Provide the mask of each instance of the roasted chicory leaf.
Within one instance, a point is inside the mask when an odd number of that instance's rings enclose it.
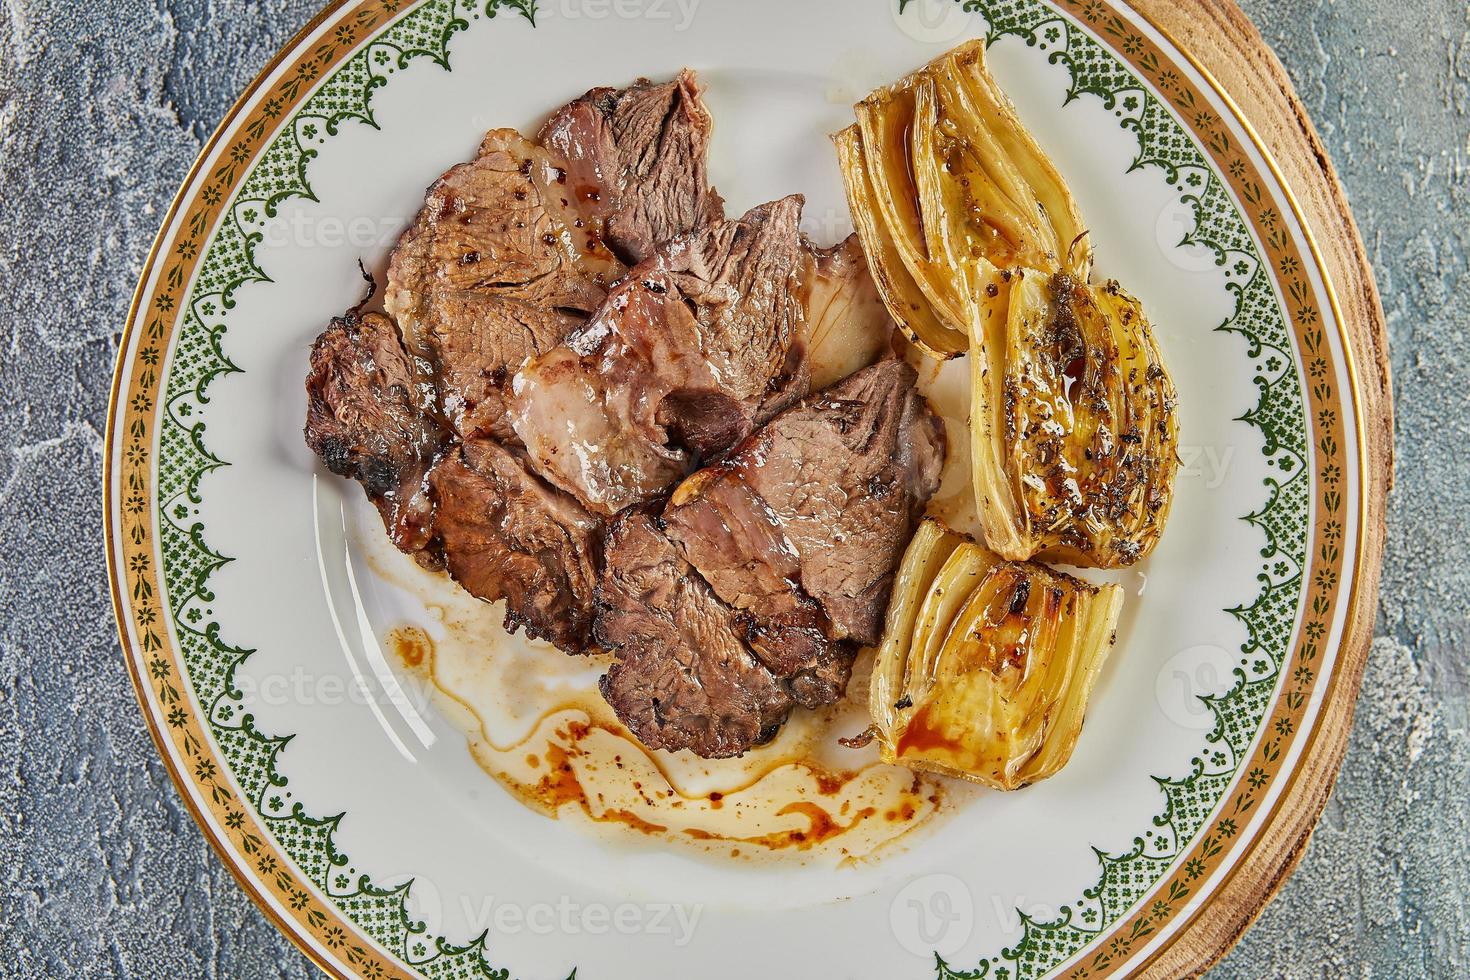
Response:
[[[1093,586],[1035,563],[1009,561],[929,520],[919,528],[901,567],[870,689],[870,708],[885,762],[967,779],[1009,791],[1055,774],[1068,762],[1077,741],[1094,683],[1112,646],[1123,593],[1118,586]]]
[[[942,360],[959,355],[968,348],[966,334],[941,322],[924,290],[910,268],[921,260],[916,257],[914,242],[906,242],[909,252],[907,259],[887,229],[869,173],[861,132],[856,125],[834,136],[844,177],[851,215],[876,285],[886,307],[906,338],[927,355]]]
[[[1003,323],[982,303],[972,308],[972,457],[977,501],[990,548],[1016,561],[1036,557],[1089,567],[1113,568],[1131,565],[1147,555],[1159,540],[1171,505],[1178,460],[1177,395],[1140,304],[1113,282],[1088,286],[1065,272],[1049,276],[1020,269],[1007,282],[1008,311]]]
[[[1057,171],[1024,127],[985,66],[983,42],[965,44],[898,82],[877,91],[856,105],[857,126],[836,137],[853,217],[866,251],[881,256],[874,268],[889,267],[891,280],[913,289],[884,289],[884,297],[899,323],[919,322],[907,331],[925,351],[947,358],[963,352],[971,302],[996,303],[985,288],[1001,270],[1024,267],[1088,277],[1091,257],[1078,208]],[[914,315],[925,304],[929,318]]]

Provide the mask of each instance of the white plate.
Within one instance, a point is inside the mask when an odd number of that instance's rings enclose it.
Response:
[[[781,3],[773,0],[548,0],[531,17],[515,3],[346,3],[328,10],[244,96],[182,191],[144,276],[120,362],[109,448],[109,544],[124,636],[148,717],[184,794],[243,882],[286,931],[332,972],[545,978],[704,976],[1015,977],[1131,969],[1177,938],[1272,820],[1272,805],[1297,771],[1334,664],[1356,560],[1360,482],[1352,384],[1327,291],[1283,189],[1219,95],[1140,17],[1097,1],[1060,10],[1038,0],[938,0]],[[1145,302],[1181,394],[1182,468],[1168,534],[1147,563],[1112,577],[1130,592],[1118,638],[1072,763],[1057,777],[1009,796],[946,784],[936,807],[893,770],[871,769],[841,792],[917,804],[913,818],[871,822],[822,846],[701,845],[686,834],[649,834],[570,806],[552,820],[486,771],[547,767],[535,720],[595,681],[596,669],[502,635],[496,614],[391,550],[361,493],[319,469],[301,438],[307,349],[317,333],[361,294],[357,260],[378,271],[436,175],[470,155],[487,127],[534,129],[549,110],[590,87],[696,68],[717,124],[710,169],[732,212],[797,190],[808,196],[806,231],[825,245],[850,231],[830,134],[851,121],[851,102],[970,36],[989,35],[991,67],[1073,189],[1092,232],[1099,274],[1118,278]],[[402,659],[393,631],[410,624],[433,635],[435,685]],[[735,782],[729,770],[666,763],[669,779],[696,799]],[[767,831],[810,830],[809,814],[774,815],[750,794],[748,817]],[[802,720],[756,764],[830,729]],[[840,825],[861,807],[818,796]]]

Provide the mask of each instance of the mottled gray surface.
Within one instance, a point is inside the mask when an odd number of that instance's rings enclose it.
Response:
[[[211,854],[171,786],[142,727],[113,633],[100,550],[100,453],[111,367],[132,287],[163,210],[209,131],[260,66],[314,10],[317,0],[63,3],[58,0],[5,0],[0,28],[0,319],[0,429],[13,434],[0,460],[0,661],[0,973],[34,976],[258,977],[310,975],[310,967],[253,907]],[[1392,503],[1379,632],[1342,777],[1300,870],[1217,974],[1222,977],[1311,976],[1453,977],[1470,973],[1470,755],[1465,647],[1470,637],[1470,453],[1470,359],[1464,356],[1470,293],[1470,10],[1462,0],[1248,0],[1243,4],[1286,63],[1342,174],[1379,277],[1392,338],[1398,420],[1398,489]]]
[[[1377,276],[1388,321],[1396,403],[1397,487],[1391,501],[1378,630],[1349,747],[1338,783],[1301,866],[1260,920],[1216,972],[1227,977],[1294,976],[1453,977],[1470,976],[1470,741],[1467,737],[1467,647],[1470,643],[1470,452],[1470,360],[1465,353],[1470,312],[1470,6],[1463,0],[1246,0],[1242,4],[1287,67],[1345,185]]]

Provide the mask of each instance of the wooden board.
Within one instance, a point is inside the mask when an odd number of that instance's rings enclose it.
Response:
[[[1344,192],[1323,145],[1285,71],[1243,12],[1228,0],[1131,0],[1132,6],[1162,32],[1231,100],[1256,136],[1260,151],[1273,161],[1284,184],[1294,196],[1299,220],[1312,236],[1336,296],[1354,364],[1363,435],[1366,522],[1351,603],[1333,683],[1323,707],[1319,730],[1267,833],[1189,925],[1145,966],[1141,976],[1164,978],[1199,975],[1225,954],[1252,924],[1299,863],[1328,798],[1343,757],[1373,633],[1385,530],[1386,497],[1393,481],[1393,411],[1385,321],[1373,274]]]

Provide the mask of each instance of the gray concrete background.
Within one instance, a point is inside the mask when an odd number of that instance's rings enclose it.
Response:
[[[213,856],[172,788],[142,725],[114,637],[100,548],[100,459],[111,368],[131,291],[166,204],[213,126],[266,60],[315,11],[317,0],[160,0],[156,2],[3,0],[0,42],[0,429],[10,434],[0,455],[0,944],[0,973],[19,976],[305,977],[313,971],[254,908]],[[1376,640],[1342,776],[1299,871],[1215,976],[1460,977],[1470,972],[1470,754],[1466,649],[1470,636],[1470,355],[1470,8],[1464,0],[1245,0],[1244,6],[1286,64],[1344,179],[1379,279],[1391,332],[1398,433],[1398,467]]]

